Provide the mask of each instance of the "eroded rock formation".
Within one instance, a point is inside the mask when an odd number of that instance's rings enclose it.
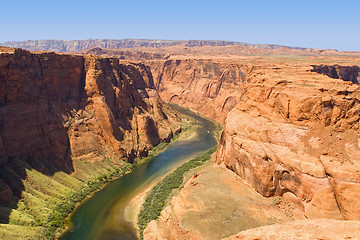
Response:
[[[63,55],[52,53],[35,54],[21,49],[12,50],[5,49],[0,55],[0,175],[2,180],[0,186],[2,201],[10,200],[3,193],[9,195],[8,184],[12,190],[18,193],[21,189],[21,185],[15,183],[11,176],[17,175],[24,177],[21,169],[17,169],[14,159],[25,161],[32,167],[46,174],[51,174],[55,171],[61,170],[71,173],[74,169],[71,158],[82,158],[89,161],[95,161],[97,157],[107,151],[112,151],[118,156],[132,161],[136,157],[146,156],[148,150],[162,141],[169,141],[173,134],[180,130],[179,120],[175,112],[164,105],[157,94],[149,68],[142,64],[136,64],[114,58],[105,58],[89,56]]]
[[[291,218],[278,208],[272,199],[268,199],[264,198],[251,189],[239,179],[239,176],[220,166],[213,164],[196,171],[177,195],[171,199],[170,203],[162,212],[157,221],[151,221],[144,232],[144,240],[164,239],[171,240],[184,239],[203,240],[216,240],[231,236],[242,230],[280,222],[289,222]]]
[[[344,74],[337,73],[339,77],[328,76],[322,72],[313,71],[318,59],[303,57],[301,62],[294,58],[250,57],[238,58],[216,57],[192,58],[174,56],[162,63],[158,60],[150,64],[158,91],[163,98],[191,108],[220,122],[224,121],[223,130],[219,142],[216,162],[236,173],[244,181],[265,197],[281,196],[279,208],[290,214],[293,219],[311,219],[324,218],[337,220],[317,220],[298,222],[289,225],[292,229],[288,231],[286,236],[294,236],[311,228],[315,228],[320,231],[309,231],[309,239],[323,236],[329,239],[338,239],[342,232],[334,229],[336,225],[345,229],[356,229],[346,221],[339,220],[360,220],[359,204],[360,194],[360,121],[360,86],[353,81],[350,74],[360,62],[345,59],[348,63],[338,67]],[[184,204],[183,199],[179,201],[184,192],[192,190],[191,179],[181,191],[163,211],[157,222],[153,221],[144,232],[145,239],[158,239],[175,238],[201,239],[205,227],[187,225],[184,217],[192,211],[180,210],[172,203]],[[262,233],[257,235],[258,228],[235,235],[230,239],[252,239],[251,236],[261,239],[267,239],[267,230],[274,232],[278,231],[282,224],[258,230]],[[205,203],[201,199],[190,203],[205,208],[219,207],[219,204]],[[222,107],[227,97],[234,97],[235,101],[222,113]],[[238,77],[220,80],[226,70],[237,73],[226,75]],[[335,66],[337,59],[328,58],[329,66]],[[203,182],[203,186],[209,186],[211,182]],[[213,226],[219,226],[225,222],[220,221]],[[359,233],[354,231],[352,236],[358,237]],[[219,187],[217,191],[221,192],[223,188]]]
[[[278,195],[298,208],[309,218],[323,217],[341,219],[360,219],[360,212],[354,206],[359,206],[360,186],[360,144],[359,124],[360,114],[360,92],[355,80],[358,66],[332,65],[337,77],[329,75],[323,66],[324,71],[313,71],[315,63],[299,64],[290,58],[285,62],[269,58],[253,58],[233,59],[225,58],[185,59],[180,56],[178,60],[154,61],[149,63],[154,76],[156,88],[163,99],[186,106],[221,123],[226,119],[219,145],[217,163],[223,163],[253,186],[258,192],[267,197]]]
[[[151,69],[156,87],[162,99],[165,101],[173,102],[187,107],[219,122],[223,121],[230,110],[241,100],[245,90],[245,80],[249,73],[253,70],[252,66],[248,64],[232,63],[228,61],[216,61],[193,59],[188,59],[184,60],[178,60],[156,61],[148,63]]]
[[[348,82],[314,75],[300,69],[295,70],[287,66],[281,66],[276,70],[281,73],[282,80],[271,77],[275,73],[253,75],[247,86],[247,91],[242,100],[228,115],[220,139],[217,158],[217,163],[221,163],[236,173],[255,188],[258,192],[267,197],[277,195],[283,196],[283,201],[289,201],[304,211],[304,215],[309,218],[323,217],[328,218],[355,220],[360,220],[360,211],[356,208],[360,203],[360,148],[359,143],[360,95],[359,86]],[[258,71],[266,73],[267,69],[263,69]]]

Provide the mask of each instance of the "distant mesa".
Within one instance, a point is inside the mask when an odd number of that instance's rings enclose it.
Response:
[[[112,48],[125,48],[148,47],[155,48],[175,46],[179,45],[188,47],[211,46],[249,46],[257,48],[272,49],[284,48],[293,49],[298,49],[305,50],[305,48],[293,47],[271,44],[250,44],[241,42],[214,40],[158,40],[136,39],[87,39],[85,40],[39,40],[17,41],[13,41],[5,42],[0,45],[16,48],[21,48],[34,51],[38,51],[42,50],[60,52],[77,52],[92,48],[94,47],[111,49]]]

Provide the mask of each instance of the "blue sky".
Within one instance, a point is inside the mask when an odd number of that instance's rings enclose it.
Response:
[[[99,38],[119,39],[124,38],[159,39],[169,39],[180,40],[184,39],[227,40],[254,43],[269,43],[293,46],[345,50],[360,50],[360,0],[216,0],[97,0],[0,0],[0,42],[15,40],[58,39],[72,40],[76,39]]]

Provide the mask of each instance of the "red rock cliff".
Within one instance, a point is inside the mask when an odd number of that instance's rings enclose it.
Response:
[[[343,219],[360,219],[360,212],[357,207],[360,203],[360,136],[359,132],[360,92],[357,83],[359,67],[352,62],[350,66],[334,64],[324,65],[317,65],[317,59],[303,58],[304,64],[288,57],[285,61],[274,58],[247,57],[237,58],[219,57],[189,58],[182,56],[175,56],[170,60],[149,62],[153,73],[155,84],[162,98],[188,107],[220,122],[225,121],[218,148],[217,161],[235,172],[253,186],[258,192],[267,197],[278,195],[283,196],[283,200],[300,209],[307,218],[321,217]],[[325,61],[337,63],[338,59],[329,58]]]
[[[52,174],[53,168],[69,172],[73,171],[72,157],[92,159],[111,149],[119,156],[131,161],[136,157],[146,156],[148,150],[162,141],[167,141],[180,129],[179,120],[174,112],[163,105],[155,89],[150,71],[146,66],[119,60],[115,58],[105,58],[89,56],[63,55],[52,53],[44,53],[38,54],[19,49],[11,51],[0,53],[0,167],[8,165],[17,172],[16,166],[12,163],[12,159],[18,159],[26,161],[34,168],[48,174]],[[9,188],[0,180],[0,191],[9,193]],[[2,170],[0,177],[12,187],[11,182]],[[4,201],[9,199],[0,199]]]
[[[255,57],[251,58],[198,58],[189,59],[175,56],[173,60],[153,61],[149,64],[153,73],[155,84],[162,98],[188,107],[220,122],[225,121],[218,149],[217,161],[235,172],[253,186],[258,192],[267,197],[278,195],[283,196],[283,200],[300,209],[307,218],[321,217],[343,219],[360,219],[360,212],[355,206],[359,206],[360,192],[360,144],[359,124],[360,114],[360,92],[357,84],[358,66],[341,66],[334,64],[318,67],[316,59],[304,59],[305,63],[299,63],[290,58],[284,62],[276,59]]]
[[[308,219],[322,217],[327,218],[360,220],[360,212],[358,207],[360,203],[360,136],[359,132],[360,124],[360,91],[358,85],[338,79],[334,79],[312,72],[311,66],[305,64],[299,65],[279,64],[275,68],[264,65],[262,69],[258,69],[248,80],[246,91],[243,98],[227,116],[218,146],[217,163],[222,164],[236,173],[264,196],[283,195],[283,201],[288,202],[300,209]]]
[[[162,98],[188,107],[220,122],[226,118],[218,149],[217,161],[235,172],[253,186],[258,192],[267,197],[278,195],[283,196],[283,200],[299,208],[307,218],[322,217],[344,219],[360,219],[360,211],[357,207],[360,203],[360,144],[359,124],[360,114],[360,92],[357,84],[358,66],[346,66],[332,65],[318,67],[316,59],[303,64],[295,62],[292,58],[285,62],[269,58],[243,58],[243,60],[227,58],[201,59],[185,59],[180,56],[178,60],[154,61],[150,63],[156,86]]]
[[[245,86],[245,80],[252,70],[252,65],[248,64],[234,63],[233,61],[200,59],[182,59],[179,60],[155,61],[148,63],[151,69],[156,87],[162,99],[165,101],[173,102],[189,108],[215,120],[222,123],[228,113],[242,98]]]

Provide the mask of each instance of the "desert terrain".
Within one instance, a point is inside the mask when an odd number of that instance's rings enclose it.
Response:
[[[163,101],[179,104],[221,124],[223,129],[219,137],[217,151],[209,162],[185,175],[185,186],[169,199],[159,218],[151,222],[144,231],[144,239],[360,239],[360,87],[360,53],[330,50],[220,44],[214,46],[206,43],[189,45],[182,43],[161,46],[137,45],[113,49],[95,45],[84,48],[62,48],[73,53],[51,53],[46,49],[36,52],[3,48],[0,57],[0,79],[5,79],[0,87],[1,118],[0,161],[2,168],[18,171],[14,162],[21,161],[28,163],[41,173],[47,165],[36,160],[40,157],[48,158],[52,165],[69,173],[74,171],[70,156],[86,161],[102,154],[104,149],[111,149],[111,153],[130,162],[146,153],[161,141],[167,141],[180,130],[180,121],[176,113],[164,105]],[[1,202],[10,202],[14,194],[21,200],[21,190],[7,178],[1,177]],[[38,137],[48,144],[39,148]],[[36,111],[28,111],[37,103]],[[27,179],[25,175],[16,178]]]

